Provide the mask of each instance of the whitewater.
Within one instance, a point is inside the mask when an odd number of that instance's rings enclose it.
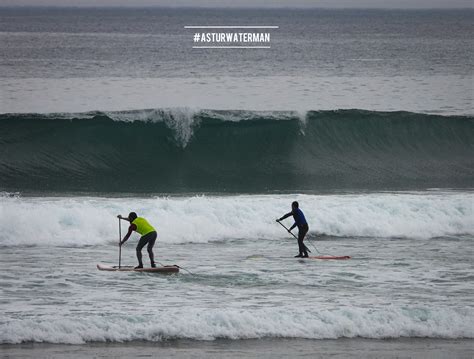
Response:
[[[147,218],[159,227],[160,243],[173,244],[224,242],[228,240],[248,239],[282,240],[289,235],[275,224],[275,219],[288,212],[290,203],[295,199],[303,205],[307,217],[311,218],[311,235],[315,238],[354,238],[355,243],[359,237],[397,239],[428,240],[432,238],[458,236],[474,234],[474,212],[473,205],[474,195],[470,192],[432,190],[421,192],[356,193],[319,195],[237,195],[221,196],[213,195],[113,198],[81,197],[24,197],[16,195],[2,195],[0,207],[0,246],[61,246],[78,247],[96,245],[115,245],[117,231],[116,214],[126,214],[133,210]]]
[[[473,193],[434,190],[421,192],[369,193],[329,195],[263,195],[152,197],[138,198],[58,197],[25,197],[5,193],[0,200],[1,291],[2,316],[0,342],[5,343],[37,342],[78,344],[87,342],[160,341],[174,339],[191,339],[310,338],[314,339],[427,337],[432,338],[474,338],[474,318],[472,306],[472,239],[474,234]],[[178,264],[187,270],[177,275],[161,276],[133,273],[106,273],[95,270],[96,263],[118,264],[118,214],[133,210],[150,220],[158,229],[158,241],[155,247],[158,262],[165,264]],[[294,260],[297,244],[274,220],[287,211],[292,200],[299,200],[310,224],[308,245],[314,254],[350,255],[353,259],[346,261]],[[122,265],[135,265],[135,234],[122,251]]]

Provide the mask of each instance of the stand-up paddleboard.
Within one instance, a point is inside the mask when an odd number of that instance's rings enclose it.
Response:
[[[97,268],[100,270],[105,271],[128,271],[152,273],[178,273],[179,271],[179,267],[175,265],[171,265],[163,266],[152,268],[145,268],[135,269],[134,266],[121,266],[120,268],[117,266],[111,266],[103,264],[97,264]]]
[[[349,256],[332,256],[329,255],[325,256],[309,256],[308,259],[312,259],[329,260],[344,260],[351,259],[351,257]]]

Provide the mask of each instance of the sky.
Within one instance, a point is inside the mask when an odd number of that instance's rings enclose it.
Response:
[[[109,6],[166,6],[179,7],[183,6],[210,7],[294,7],[309,8],[313,7],[332,8],[405,8],[409,9],[416,8],[473,8],[473,0],[0,0],[0,6]]]

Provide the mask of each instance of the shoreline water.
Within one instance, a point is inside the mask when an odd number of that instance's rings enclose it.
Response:
[[[234,358],[238,357],[253,358],[287,358],[291,357],[320,358],[398,358],[402,357],[411,358],[471,358],[474,354],[474,339],[438,339],[416,338],[382,339],[364,339],[360,338],[327,340],[293,339],[280,339],[268,338],[266,339],[254,339],[238,340],[220,339],[212,341],[178,340],[171,340],[160,342],[146,342],[138,341],[123,343],[90,343],[82,345],[49,344],[45,343],[4,344],[0,346],[0,355],[9,358],[60,358],[71,359],[87,357],[114,358],[147,357],[174,358]]]

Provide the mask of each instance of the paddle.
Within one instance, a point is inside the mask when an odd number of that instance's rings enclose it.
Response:
[[[288,228],[279,221],[277,221],[280,225],[288,231],[294,238],[298,240],[298,237],[289,230],[289,228]],[[311,252],[307,247],[307,246],[303,244],[306,250],[307,251],[311,253]]]
[[[122,240],[121,231],[121,219],[119,218],[118,217],[119,221],[119,264],[118,266],[120,270],[121,267],[121,238]]]

